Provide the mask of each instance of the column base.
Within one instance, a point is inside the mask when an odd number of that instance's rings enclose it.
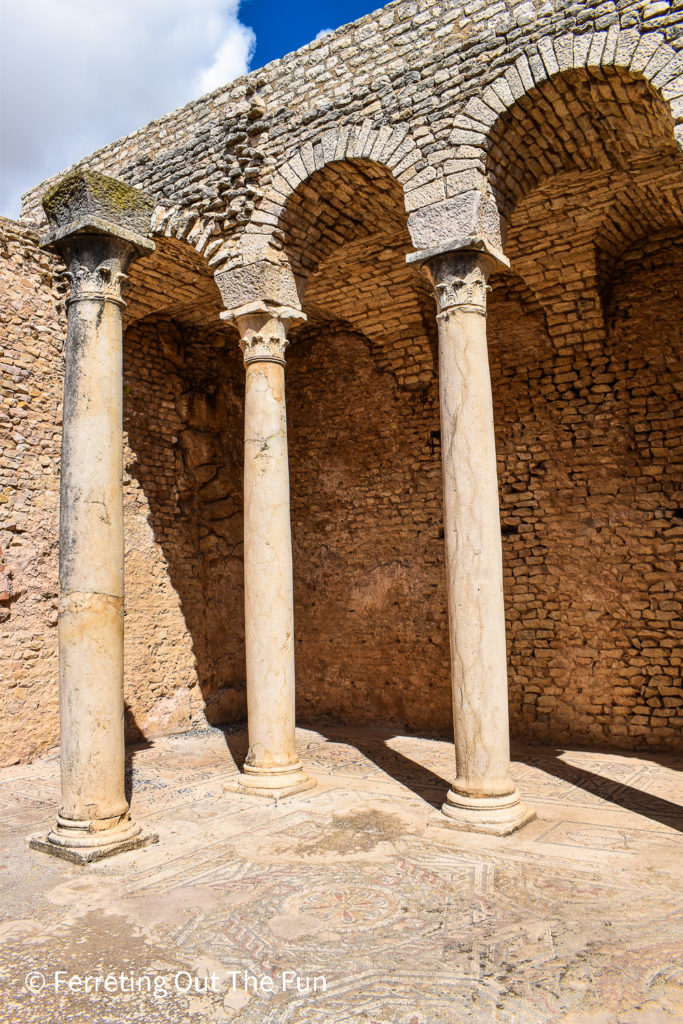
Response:
[[[86,864],[124,852],[158,842],[158,834],[143,833],[140,826],[128,818],[111,828],[93,831],[91,822],[70,820],[58,815],[56,826],[51,830],[45,838],[33,837],[29,840],[29,847],[79,864]]]
[[[304,771],[302,764],[298,763],[285,768],[269,769],[244,765],[238,781],[240,788],[251,795],[256,795],[279,799],[312,789],[317,785],[316,780],[309,777]]]
[[[441,811],[440,824],[460,830],[500,836],[505,836],[521,828],[536,818],[536,811],[523,804],[517,790],[504,796],[497,796],[476,798],[463,795],[450,790]]]

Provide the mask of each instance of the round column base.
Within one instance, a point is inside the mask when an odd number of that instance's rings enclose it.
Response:
[[[510,794],[487,797],[469,797],[455,792],[451,789],[448,793],[446,801],[442,806],[440,824],[466,831],[502,836],[507,835],[521,828],[536,818],[536,811],[523,804],[516,789]]]
[[[153,834],[143,834],[141,827],[127,815],[115,822],[110,828],[97,828],[98,822],[70,820],[58,814],[56,825],[44,839],[35,837],[29,840],[30,847],[78,863],[87,863],[153,843],[158,841],[158,836]]]
[[[315,787],[316,781],[305,774],[301,761],[291,766],[272,768],[244,765],[238,781],[240,788],[252,795],[258,795],[277,799],[296,794]]]

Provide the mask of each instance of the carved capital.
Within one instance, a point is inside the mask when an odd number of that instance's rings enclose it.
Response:
[[[77,234],[61,240],[56,248],[66,265],[65,275],[71,285],[71,293],[67,300],[67,306],[74,302],[88,300],[111,301],[123,307],[122,288],[127,280],[125,271],[137,254],[135,247],[128,241],[108,235]]]
[[[486,316],[486,294],[489,289],[487,282],[489,272],[481,259],[471,259],[462,256],[450,258],[446,264],[432,270],[428,267],[427,271],[432,280],[436,297],[439,317],[456,308],[464,308]]]
[[[251,316],[242,320],[239,326],[241,335],[240,344],[243,355],[245,366],[253,362],[274,362],[285,365],[285,351],[289,344],[286,334],[285,324],[280,319]]]
[[[254,362],[274,362],[285,366],[285,351],[289,344],[286,332],[293,323],[306,321],[306,316],[299,310],[289,307],[266,308],[259,303],[253,303],[236,310],[221,314],[222,318],[234,322],[240,332],[240,345],[243,355],[245,366]]]
[[[459,309],[486,316],[486,295],[489,288],[487,283],[489,275],[496,268],[509,268],[509,262],[503,254],[493,248],[486,240],[469,237],[460,241],[440,247],[411,254],[407,258],[408,262],[420,262],[433,286],[437,303],[439,318],[446,317],[454,310]]]

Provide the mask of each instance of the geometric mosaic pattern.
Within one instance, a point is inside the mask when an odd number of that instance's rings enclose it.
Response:
[[[276,804],[234,792],[235,775],[246,748],[246,735],[213,730],[156,740],[129,752],[129,780],[135,817],[161,836],[158,844],[83,868],[29,850],[25,839],[51,825],[59,797],[58,758],[0,771],[0,879],[4,917],[0,925],[1,1022],[233,1022],[237,1024],[456,1024],[671,1024],[683,1017],[683,946],[681,758],[529,748],[514,750],[513,776],[539,818],[519,833],[503,839],[462,833],[444,827],[438,812],[454,767],[452,744],[378,731],[333,730],[297,730],[301,758],[318,781],[317,788]],[[82,979],[115,973],[115,991],[55,991],[54,972]],[[26,991],[25,976],[40,970],[46,985],[39,993]],[[159,978],[168,991],[153,992]]]

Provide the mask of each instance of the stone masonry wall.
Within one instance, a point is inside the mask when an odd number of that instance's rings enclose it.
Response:
[[[244,717],[243,631],[241,593],[241,368],[233,338],[226,357],[211,345],[212,363],[206,361],[206,334],[195,327],[151,317],[128,329],[124,345],[124,457],[125,587],[125,689],[127,738],[179,731],[201,723]],[[22,761],[58,743],[57,587],[58,483],[63,378],[64,292],[56,261],[38,249],[33,228],[0,221],[0,284],[4,301],[2,307],[0,439],[0,765]],[[221,384],[214,383],[217,355]]]
[[[406,195],[408,212],[471,189],[470,176],[480,165],[482,155],[471,150],[494,109],[479,106],[479,119],[464,112],[505,70],[510,76],[501,92],[508,104],[539,80],[589,58],[627,68],[643,34],[650,39],[638,57],[636,75],[647,71],[664,86],[682,74],[683,66],[670,60],[683,44],[680,10],[676,1],[610,0],[597,4],[568,0],[473,0],[463,5],[440,0],[399,0],[158,120],[85,158],[81,163],[146,190],[166,212],[157,227],[190,239],[215,266],[239,258],[245,225],[256,239],[262,234],[281,247],[276,227],[284,197],[312,171],[331,159],[367,155],[390,164]],[[44,222],[40,201],[48,181],[25,195],[21,214]],[[279,173],[287,166],[287,181]]]
[[[58,737],[57,598],[57,571],[58,466],[61,430],[62,347],[65,323],[58,313],[63,295],[56,283],[53,260],[36,248],[36,232],[3,219],[0,223],[0,320],[0,564],[0,750],[0,764],[11,763],[55,743]]]
[[[670,749],[681,745],[681,299],[683,19],[679,0],[470,0],[401,0],[132,133],[81,162],[145,190],[158,204],[151,224],[158,251],[131,267],[125,339],[126,706],[129,738],[244,718],[241,469],[243,372],[234,335],[219,319],[221,301],[212,273],[265,259],[294,268],[310,322],[293,335],[287,370],[295,572],[299,710],[302,720],[383,721],[447,736],[450,724],[434,307],[423,275],[405,263],[417,212],[434,206],[437,225],[468,234],[470,199],[493,190],[516,277],[492,279],[489,335],[499,460],[513,733],[523,738]],[[64,295],[55,263],[36,248],[45,182],[23,197],[23,222],[0,224],[2,306],[0,445],[0,764],[25,759],[57,742],[56,553]]]

